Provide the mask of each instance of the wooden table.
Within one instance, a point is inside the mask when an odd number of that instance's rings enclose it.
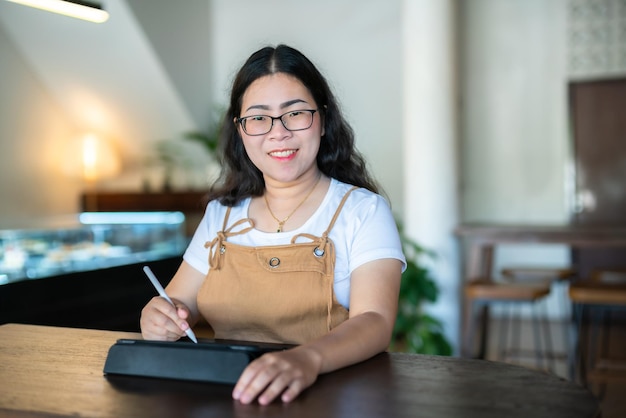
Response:
[[[458,227],[455,232],[467,245],[464,272],[466,278],[479,277],[490,277],[492,268],[494,249],[497,245],[510,244],[559,244],[571,247],[586,248],[607,248],[626,247],[626,227],[579,227],[571,225],[508,225],[486,224],[467,224]]]
[[[464,280],[468,281],[477,278],[492,279],[494,252],[497,246],[511,244],[559,244],[574,248],[626,248],[626,227],[598,227],[566,225],[508,225],[486,224],[468,224],[459,226],[455,231],[456,235],[460,237],[464,245],[464,265],[463,270]],[[483,331],[477,340],[480,341],[479,353],[484,353],[487,336],[485,332],[487,317],[483,315],[481,328]],[[467,339],[461,339],[461,352],[464,357],[474,357],[474,347],[470,347]],[[462,309],[463,314],[462,323],[464,332],[468,327],[469,315],[466,309]]]
[[[230,417],[360,417],[413,417],[418,416],[480,418],[500,417],[567,418],[599,416],[599,405],[589,392],[577,385],[554,376],[507,364],[478,360],[393,353],[384,353],[362,363],[320,377],[316,383],[290,404],[274,403],[267,406],[241,404],[231,398],[232,386],[224,385],[129,377],[106,378],[101,372],[109,348],[118,338],[139,338],[138,334],[119,332],[9,324],[0,326],[0,417],[175,417],[196,416],[225,418]]]

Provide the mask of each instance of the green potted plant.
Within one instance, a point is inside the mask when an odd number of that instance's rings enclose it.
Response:
[[[179,150],[175,141],[169,140],[162,140],[156,143],[156,153],[157,159],[163,167],[163,178],[161,188],[163,191],[167,192],[171,191],[175,169],[178,164],[181,157]]]
[[[434,253],[424,248],[406,236],[400,222],[397,221],[403,248],[407,262],[407,269],[403,272],[400,291],[398,313],[395,325],[390,350],[395,351],[403,351],[422,354],[443,355],[452,355],[452,349],[443,332],[443,325],[439,320],[424,311],[424,304],[428,302],[436,302],[439,290],[428,269],[421,264],[424,257],[435,257]]]
[[[168,191],[172,189],[173,178],[176,170],[181,169],[191,172],[199,168],[194,166],[190,156],[197,154],[190,153],[190,149],[181,146],[180,138],[176,139],[168,139],[162,140],[156,143],[156,159],[163,169],[163,176],[162,189]],[[219,113],[218,116],[213,118],[206,131],[193,131],[185,132],[182,136],[183,140],[199,144],[209,157],[209,164],[218,164],[218,142],[221,126],[221,121]],[[144,187],[147,191],[150,187],[147,181]]]
[[[225,109],[217,108],[214,113],[212,118],[206,131],[194,131],[185,133],[183,138],[189,140],[194,141],[201,144],[212,157],[216,159],[218,145],[218,141],[222,126]]]
[[[215,156],[217,149],[219,131],[217,129],[211,130],[207,133],[198,131],[191,132],[187,132],[184,136],[184,138],[190,140],[195,141],[203,145],[207,151],[211,156]]]

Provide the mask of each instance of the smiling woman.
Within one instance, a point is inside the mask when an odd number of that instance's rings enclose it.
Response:
[[[256,399],[264,405],[278,398],[288,403],[316,380],[317,376],[364,360],[387,349],[396,317],[401,272],[406,265],[401,243],[389,205],[378,193],[376,183],[366,170],[364,160],[355,148],[353,131],[345,121],[327,82],[312,63],[299,51],[284,45],[260,49],[247,60],[235,78],[220,140],[224,163],[221,176],[211,191],[205,215],[185,254],[183,263],[166,290],[174,302],[175,308],[161,298],[151,300],[142,312],[141,325],[144,339],[177,340],[202,317],[210,324],[217,338],[295,344],[295,348],[261,356],[245,369],[233,391],[233,397],[246,404]]]

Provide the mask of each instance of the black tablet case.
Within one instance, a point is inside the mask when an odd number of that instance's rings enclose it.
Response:
[[[246,342],[222,341],[217,340],[201,341],[197,344],[185,341],[165,342],[128,339],[119,339],[109,350],[103,371],[105,375],[124,375],[232,384],[236,383],[239,377],[247,365],[254,359],[267,352],[288,349],[289,345]]]

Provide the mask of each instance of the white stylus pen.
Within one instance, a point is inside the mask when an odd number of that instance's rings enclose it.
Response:
[[[172,301],[166,293],[164,289],[153,273],[149,266],[143,266],[143,270],[157,291],[159,295],[165,299],[171,304],[175,306]],[[197,339],[190,327],[185,332],[190,339],[195,343],[198,343]]]

